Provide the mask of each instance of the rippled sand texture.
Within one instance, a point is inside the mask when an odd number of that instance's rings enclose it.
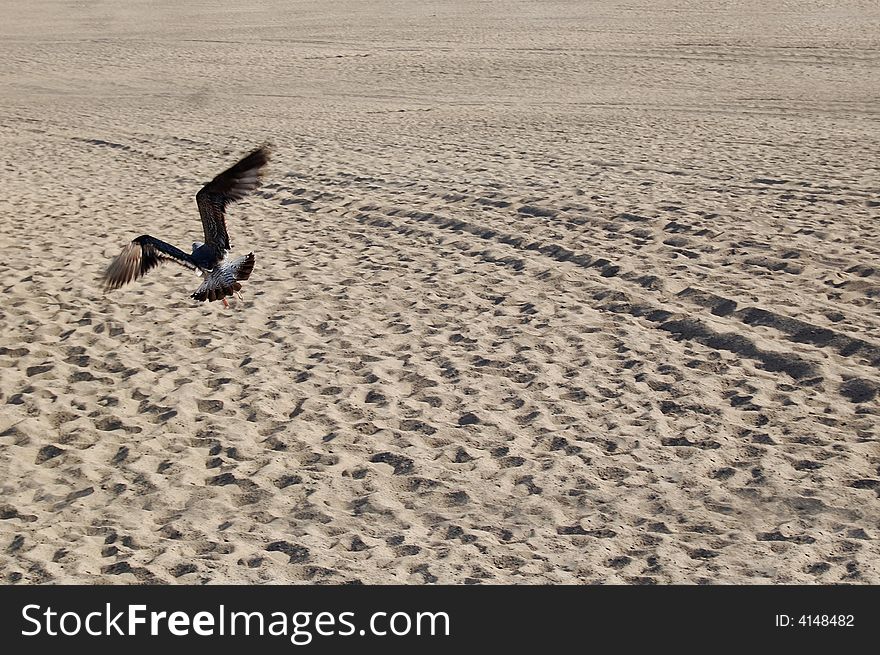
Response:
[[[5,582],[622,583],[880,583],[880,458],[877,393],[880,380],[880,10],[876,2],[753,2],[220,2],[158,2],[130,10],[108,1],[10,3],[0,30],[0,246],[0,408],[0,575]],[[277,145],[263,190],[229,211],[233,252],[257,251],[256,270],[231,310],[189,300],[199,278],[171,265],[105,297],[95,279],[127,240],[147,231],[187,249],[201,234],[193,196],[201,184],[265,139]]]

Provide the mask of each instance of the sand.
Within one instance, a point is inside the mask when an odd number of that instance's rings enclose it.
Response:
[[[678,2],[223,2],[42,2],[7,5],[0,31],[0,286],[0,577],[6,583],[612,583],[880,583],[880,457],[877,390],[880,385],[880,11],[876,2]],[[230,309],[190,300],[199,278],[171,265],[105,296],[97,278],[128,240],[147,232],[187,249],[202,235],[193,197],[200,185],[267,139],[276,146],[263,189],[228,211],[233,253],[256,252],[256,270]]]

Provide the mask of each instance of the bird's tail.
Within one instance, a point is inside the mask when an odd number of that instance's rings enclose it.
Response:
[[[210,301],[221,300],[232,295],[242,288],[240,281],[248,279],[254,268],[255,258],[252,252],[247,255],[231,261],[224,261],[219,264],[208,274],[200,287],[192,294],[192,298],[199,301]]]

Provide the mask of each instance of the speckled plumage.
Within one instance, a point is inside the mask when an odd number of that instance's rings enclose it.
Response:
[[[194,243],[190,254],[150,235],[142,235],[127,244],[106,270],[103,278],[105,290],[116,289],[142,276],[163,262],[170,261],[199,272],[206,278],[191,297],[199,301],[223,300],[241,289],[240,281],[248,279],[253,269],[255,258],[253,253],[234,259],[228,257],[231,247],[225,221],[225,208],[259,187],[262,172],[268,161],[270,152],[268,146],[262,146],[249,154],[205,185],[195,196],[203,226],[205,243]]]

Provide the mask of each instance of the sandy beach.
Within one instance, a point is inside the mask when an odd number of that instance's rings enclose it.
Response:
[[[880,9],[876,2],[701,2],[294,2],[277,0],[200,3],[37,2],[6,4],[0,36],[0,573],[3,584],[276,583],[635,584],[880,583]],[[98,278],[127,241],[147,232],[187,250],[203,236],[194,197],[202,184],[264,141],[275,146],[261,189],[227,211],[235,254],[256,253],[255,271],[229,309],[189,298],[200,278],[171,264],[106,295]]]

